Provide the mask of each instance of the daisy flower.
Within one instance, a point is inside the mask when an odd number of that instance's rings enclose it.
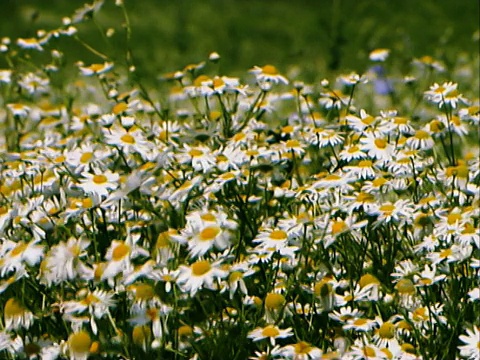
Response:
[[[85,193],[94,195],[100,197],[109,195],[109,190],[113,190],[118,187],[119,175],[108,170],[104,171],[96,170],[93,174],[86,172],[82,172],[83,179],[80,179],[80,184],[78,185]]]
[[[455,115],[453,115],[447,118],[447,116],[441,116],[440,115],[439,120],[444,124],[445,128],[449,129],[459,136],[462,137],[468,134],[470,130],[465,122],[461,120],[461,118]]]
[[[302,360],[321,359],[322,355],[322,351],[318,348],[304,341],[300,341],[294,344],[285,346],[280,350],[282,355],[287,359],[296,360]]]
[[[97,147],[91,143],[83,143],[78,147],[66,152],[65,156],[66,158],[65,162],[72,168],[75,173],[81,173],[87,170],[90,166],[95,165],[100,165],[102,161],[110,155],[109,152]]]
[[[313,145],[315,145],[321,148],[329,146],[335,146],[343,143],[344,139],[339,133],[338,131],[331,129],[316,128],[307,136],[307,142]]]
[[[105,132],[105,141],[107,144],[116,146],[121,149],[123,153],[127,155],[131,153],[138,153],[142,155],[149,151],[149,144],[146,140],[141,130],[135,129],[133,128],[129,131],[122,127],[114,127]]]
[[[275,346],[276,339],[286,338],[294,335],[291,328],[281,329],[274,325],[268,325],[264,327],[259,327],[253,330],[248,334],[248,338],[252,339],[255,342],[265,339],[269,339],[272,346]]]
[[[377,322],[374,320],[369,319],[365,318],[357,318],[355,319],[350,319],[346,321],[348,322],[341,327],[345,330],[351,330],[358,331],[367,332],[371,330],[377,326]]]
[[[190,164],[197,171],[201,171],[205,174],[215,167],[216,163],[216,159],[211,152],[210,149],[204,146],[191,147],[184,143],[184,149],[182,153],[177,154],[177,158],[180,163],[185,164]]]
[[[33,324],[34,318],[32,312],[27,309],[15,298],[11,298],[5,302],[4,311],[5,330],[18,330],[23,327],[23,328],[27,329]]]
[[[167,191],[166,195],[167,199],[177,208],[188,196],[191,190],[196,187],[200,184],[202,180],[202,176],[196,176],[189,180],[185,180],[182,185],[176,189],[171,193],[169,195]]]
[[[457,91],[458,84],[451,82],[445,82],[439,86],[438,82],[431,86],[429,90],[424,93],[427,99],[437,104],[441,108],[444,104],[449,105],[453,108],[456,108],[459,101],[466,102],[462,95]]]
[[[11,83],[12,70],[0,69],[0,83],[4,83],[7,84]]]
[[[70,356],[70,360],[86,360],[89,356],[90,352],[90,348],[92,344],[92,340],[88,332],[84,331],[85,330],[80,330],[80,331],[72,333],[69,337],[67,342],[68,350]]]
[[[257,235],[253,241],[255,243],[259,243],[262,248],[275,250],[279,250],[287,246],[288,242],[288,235],[286,231],[278,229],[272,230],[266,230],[262,231]]]
[[[50,82],[48,78],[42,78],[32,73],[28,73],[21,78],[17,83],[30,94],[42,94],[48,92]]]
[[[439,61],[428,55],[426,55],[416,59],[414,59],[413,64],[426,68],[434,69],[440,72],[442,72],[445,70],[445,66]]]
[[[345,166],[344,169],[355,178],[360,179],[367,179],[374,178],[377,170],[372,160],[365,159],[360,161],[359,161],[357,165],[355,165]]]
[[[63,302],[61,305],[62,313],[69,314],[81,313],[87,310],[90,315],[90,325],[94,334],[98,334],[98,328],[95,319],[100,319],[106,315],[109,311],[109,308],[115,306],[115,302],[113,299],[114,293],[97,289],[92,292],[84,290],[85,291],[80,291],[80,296],[84,298],[75,302],[75,300]]]
[[[373,128],[377,122],[377,119],[371,115],[369,115],[364,109],[360,109],[360,117],[353,115],[347,115],[346,118],[348,125],[352,128],[357,132],[360,133],[364,132],[367,128]]]
[[[345,94],[340,90],[329,90],[326,92],[320,93],[321,97],[318,99],[318,103],[327,109],[335,108],[338,110],[347,105],[349,100],[350,100],[350,96]]]
[[[72,237],[66,242],[61,242],[51,248],[41,266],[41,278],[49,285],[53,283],[57,284],[67,280],[75,279],[76,277],[83,278],[89,277],[89,272],[87,268],[80,259],[86,255],[86,249],[90,244],[90,240],[84,239],[77,239]]]
[[[361,150],[361,148],[357,145],[347,145],[340,151],[339,156],[340,159],[345,161],[348,162],[355,160],[363,159],[368,156]]]
[[[276,84],[281,83],[288,84],[288,80],[283,76],[279,73],[276,67],[272,65],[266,65],[262,67],[256,66],[249,71],[255,75],[258,82],[261,83],[266,82],[270,82]]]
[[[362,75],[362,76],[354,72],[345,75],[341,75],[337,78],[340,82],[341,83],[346,86],[351,86],[356,85],[361,83],[365,83],[368,81],[366,77]]]
[[[11,112],[14,116],[22,117],[26,117],[29,113],[31,110],[31,108],[30,107],[23,104],[17,103],[10,103],[6,105],[8,106],[7,107]]]
[[[377,223],[394,221],[400,223],[406,223],[408,224],[413,222],[413,203],[409,200],[405,200],[400,199],[395,202],[396,203],[386,202],[382,204],[376,204],[366,212],[370,215],[378,216]]]
[[[179,275],[176,282],[181,286],[182,290],[189,293],[193,297],[201,288],[215,289],[214,281],[226,277],[228,273],[226,271],[219,269],[219,262],[212,263],[207,260],[199,260],[189,265],[181,265],[179,269]]]
[[[17,41],[17,45],[22,48],[25,49],[34,49],[38,51],[43,51],[43,47],[42,47],[40,42],[39,39],[35,38],[18,38]]]
[[[362,151],[366,152],[369,157],[376,159],[383,162],[387,162],[391,160],[394,154],[395,149],[388,141],[387,139],[381,136],[376,135],[372,133],[368,133],[360,139]]]
[[[435,143],[431,135],[427,130],[420,129],[415,132],[413,136],[409,137],[406,142],[406,145],[413,149],[422,150],[428,150],[432,148],[435,144]]]
[[[425,265],[424,270],[421,271],[419,275],[414,275],[413,279],[417,286],[430,286],[436,283],[445,279],[446,275],[445,274],[437,275],[437,268],[435,264],[434,264],[430,267],[427,265]]]
[[[217,225],[209,225],[211,226],[206,226],[198,231],[188,242],[188,248],[190,252],[190,256],[194,258],[205,255],[213,246],[221,250],[227,248],[230,243],[230,234]]]
[[[88,66],[80,65],[79,68],[82,75],[87,76],[98,75],[103,74],[109,71],[113,68],[114,64],[110,62],[106,62],[102,64],[92,64]]]
[[[371,51],[369,55],[369,59],[372,61],[376,61],[381,62],[385,61],[388,57],[390,53],[390,50],[385,48],[379,48],[372,51]]]
[[[17,271],[23,269],[26,265],[33,266],[40,262],[44,252],[44,246],[38,244],[39,241],[35,240],[28,243],[21,241],[17,243],[11,242],[4,242],[3,246],[0,249],[1,258],[0,261],[0,272],[1,276],[5,276],[5,274],[11,271]]]
[[[387,357],[385,353],[380,350],[380,348],[370,343],[365,343],[365,341],[361,339],[357,339],[349,352],[347,354],[354,360],[383,360]]]
[[[102,279],[113,279],[117,274],[123,273],[126,277],[133,269],[132,260],[140,256],[149,257],[149,252],[137,244],[141,237],[137,232],[133,234],[128,234],[126,240],[122,241],[118,240],[113,240],[105,255],[105,259],[107,260],[107,264],[101,276]]]
[[[357,222],[355,215],[350,215],[343,219],[338,217],[330,220],[327,226],[326,234],[323,240],[325,248],[329,247],[333,243],[335,242],[338,237],[344,234],[349,233],[357,233],[353,230],[357,230],[364,227],[368,224],[368,220],[365,220]]]
[[[229,293],[230,299],[233,299],[235,292],[239,291],[243,295],[248,296],[248,290],[244,280],[245,278],[254,274],[255,270],[251,269],[250,265],[247,263],[243,263],[239,264],[234,264],[230,269],[230,273],[228,277],[227,284],[222,290],[223,291],[228,289]]]

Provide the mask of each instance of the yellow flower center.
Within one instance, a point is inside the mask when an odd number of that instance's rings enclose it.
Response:
[[[383,139],[375,139],[375,141],[374,142],[376,147],[380,149],[385,149],[387,145],[387,142]]]
[[[208,76],[204,75],[199,75],[194,81],[193,85],[197,87],[203,86],[202,85],[202,83],[207,82],[211,80]]]
[[[65,162],[66,158],[64,155],[61,155],[57,157],[54,160],[54,162],[58,164],[61,163]]]
[[[266,65],[262,67],[262,70],[263,74],[268,75],[278,75],[278,71],[275,66],[271,65]]]
[[[371,167],[373,164],[374,163],[370,160],[363,160],[359,162],[358,166],[361,167]]]
[[[170,233],[167,231],[160,233],[157,238],[156,247],[159,248],[165,248],[170,246]]]
[[[117,115],[124,112],[128,107],[126,103],[124,102],[119,102],[113,107],[112,112],[116,115]]]
[[[380,327],[378,331],[379,336],[384,339],[391,339],[394,337],[395,331],[395,326],[393,323],[389,322],[384,322]]]
[[[118,261],[122,259],[127,256],[130,252],[130,246],[122,242],[114,248],[112,254],[112,258],[114,261]]]
[[[77,354],[84,354],[89,352],[90,347],[92,343],[92,341],[89,334],[85,331],[80,331],[70,335],[70,336],[68,340],[69,347],[72,353]]]
[[[193,330],[191,326],[187,325],[183,325],[178,328],[178,333],[179,337],[184,337],[193,335]]]
[[[400,329],[405,329],[403,330],[411,331],[412,329],[412,328],[408,322],[404,320],[402,320],[397,323],[397,327]]]
[[[213,82],[213,86],[214,88],[218,88],[226,84],[225,83],[221,78],[215,77],[217,78],[214,78]]]
[[[93,155],[93,153],[91,152],[85,152],[87,153],[83,153],[80,158],[80,162],[83,164],[87,163],[92,159]]]
[[[383,348],[379,350],[384,353],[387,359],[393,359],[393,353],[387,348]]]
[[[464,226],[464,228],[461,233],[465,235],[469,234],[473,234],[475,233],[475,229],[471,223],[466,223]]]
[[[325,176],[325,180],[330,181],[337,181],[342,179],[341,176],[333,174],[332,174]]]
[[[89,305],[93,303],[98,303],[100,299],[93,294],[91,293],[87,295],[82,301],[85,305]]]
[[[82,207],[85,208],[91,208],[93,205],[93,200],[90,198],[84,198],[86,199],[82,199]]]
[[[348,228],[345,222],[341,220],[337,220],[339,221],[334,221],[334,223],[332,225],[332,229],[331,231],[333,235],[336,235],[341,233],[347,229]]]
[[[97,174],[93,176],[93,182],[97,184],[102,184],[107,182],[108,180],[108,179],[105,175],[101,174]]]
[[[206,260],[202,260],[196,262],[191,265],[192,274],[196,276],[200,276],[205,274],[209,272],[211,269],[211,264]]]
[[[189,151],[189,155],[192,157],[198,157],[203,155],[203,151],[198,149],[192,149]]]
[[[363,203],[366,202],[372,202],[374,199],[373,195],[368,193],[362,192],[360,192],[357,196],[356,201],[359,202]]]
[[[18,243],[15,248],[11,250],[10,255],[14,257],[20,255],[24,252],[27,247],[27,244],[26,244],[22,241]]]
[[[413,282],[409,279],[402,279],[396,284],[395,289],[401,294],[411,294],[415,293],[415,288]]]
[[[94,343],[93,341],[90,347],[89,352],[95,354],[99,352],[100,348],[100,343],[98,341],[94,341]]]
[[[146,339],[150,338],[151,334],[151,331],[149,326],[145,325],[138,325],[134,327],[132,334],[132,338],[134,343],[138,346],[143,346],[146,341]]]
[[[233,271],[229,276],[229,283],[233,283],[243,278],[243,273],[239,271]]]
[[[361,119],[362,123],[366,124],[364,125],[369,125],[373,123],[375,119],[373,116],[369,115],[365,117],[366,118]]]
[[[352,146],[348,149],[348,153],[354,153],[359,151],[360,150],[358,146],[354,145],[356,146]]]
[[[415,134],[415,138],[416,138],[420,140],[424,140],[429,138],[430,136],[428,132],[424,130],[417,130]]]
[[[287,134],[295,132],[294,131],[294,127],[292,125],[289,125],[282,127],[282,132]]]
[[[384,185],[388,181],[384,178],[382,177],[378,177],[380,178],[377,178],[372,181],[372,185],[375,187],[380,187]]]
[[[367,358],[372,357],[372,358],[376,356],[376,352],[375,351],[372,347],[366,346],[363,348],[363,352],[364,354]]]
[[[405,343],[401,345],[401,348],[404,352],[412,354],[415,354],[415,350],[414,346],[408,343]]]
[[[202,220],[207,221],[213,222],[216,221],[216,217],[211,213],[205,213],[200,216]]]
[[[262,335],[266,337],[273,337],[273,338],[277,337],[280,333],[278,329],[273,326],[270,325],[266,327],[262,330]]]
[[[453,225],[460,221],[461,219],[461,215],[457,213],[452,213],[447,216],[447,222],[449,225]]]
[[[153,298],[155,294],[153,287],[148,284],[140,284],[135,286],[135,296],[136,300],[144,301],[149,300]]]
[[[372,284],[379,285],[380,283],[380,282],[374,275],[370,274],[365,274],[360,278],[359,283],[360,287],[362,288],[368,285]]]
[[[386,215],[391,215],[395,209],[395,205],[391,204],[385,204],[381,206],[380,206],[379,210],[385,214]]]
[[[222,174],[221,173],[220,178],[223,180],[228,181],[226,180],[231,180],[235,178],[235,175],[233,173],[229,172],[226,173]]]
[[[121,138],[122,142],[129,144],[135,144],[135,138],[131,135],[127,133],[127,134],[122,135]]]
[[[356,319],[353,323],[354,325],[359,326],[365,325],[367,322],[367,320],[365,319],[359,318],[361,319]]]
[[[469,170],[467,166],[465,165],[460,165],[456,167],[457,174],[455,175],[460,178],[467,179],[469,174]]]
[[[14,317],[21,316],[25,313],[25,309],[18,300],[14,298],[10,298],[6,303],[4,309],[4,313],[5,319]]]
[[[293,148],[297,148],[301,147],[300,143],[299,141],[295,139],[291,139],[286,142],[286,147],[291,149]]]
[[[273,230],[270,234],[269,238],[272,240],[277,240],[279,241],[286,240],[288,236],[286,232],[282,230]]]
[[[324,298],[328,296],[332,293],[333,288],[332,284],[329,283],[327,279],[322,279],[322,280],[316,283],[314,287],[314,291],[315,295]]]
[[[200,232],[200,240],[205,241],[211,241],[215,239],[220,232],[221,230],[220,228],[216,226],[211,226],[213,227],[207,227]]]
[[[273,310],[277,310],[281,308],[284,304],[285,302],[285,298],[283,295],[276,293],[268,293],[265,299],[265,305],[267,309]]]
[[[452,255],[453,252],[452,249],[446,249],[442,251],[441,251],[439,255],[440,257],[440,258],[444,259]]]

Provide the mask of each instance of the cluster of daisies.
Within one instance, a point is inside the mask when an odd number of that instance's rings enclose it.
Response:
[[[389,56],[389,49],[378,49],[369,54],[378,69],[364,76],[352,73],[311,85],[286,79],[273,65],[255,66],[244,79],[209,74],[207,63],[193,64],[161,77],[168,94],[151,95],[141,83],[130,82],[114,61],[78,65],[78,77],[60,89],[51,82],[63,55],[57,50],[52,51],[52,63],[37,72],[22,71],[15,67],[28,54],[47,50],[51,39],[76,34],[75,24],[98,10],[101,0],[82,8],[59,29],[13,43],[3,38],[1,50],[13,66],[0,71],[0,98],[5,109],[1,115],[0,210],[0,357],[7,359],[127,359],[154,358],[177,359],[409,359],[455,358],[478,359],[480,355],[479,220],[480,213],[479,100],[460,93],[462,85],[444,80],[422,87],[422,78],[441,77],[443,64],[428,56],[413,61],[413,75],[392,83],[378,71]],[[209,63],[218,62],[219,54],[211,53]]]

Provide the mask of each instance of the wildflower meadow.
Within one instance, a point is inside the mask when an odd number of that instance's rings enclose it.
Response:
[[[217,72],[223,54],[213,51],[197,62],[185,61],[153,81],[140,76],[131,39],[133,29],[124,0],[95,0],[57,22],[57,28],[37,30],[34,37],[1,38],[0,55],[7,65],[0,70],[0,359],[173,359],[177,360],[318,359],[480,359],[480,173],[479,136],[480,111],[478,54],[463,54],[457,62],[448,64],[430,54],[410,59],[402,69],[395,67],[396,52],[387,47],[366,51],[364,72],[319,73],[311,83],[278,64],[253,63],[239,77]],[[114,58],[107,47],[95,47],[78,29],[92,26],[107,43],[116,35],[124,39]],[[119,12],[118,27],[102,28],[95,20],[105,2],[112,2]],[[58,42],[67,37],[96,62],[68,61]]]

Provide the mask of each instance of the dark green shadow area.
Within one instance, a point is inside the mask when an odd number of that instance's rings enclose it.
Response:
[[[328,1],[290,0],[169,0],[125,0],[132,23],[132,47],[141,75],[154,79],[163,73],[179,69],[188,64],[205,60],[210,52],[217,51],[222,57],[218,73],[233,75],[241,74],[254,65],[274,64],[284,72],[295,67],[301,70],[302,79],[315,80],[327,73],[352,70],[362,72],[367,65],[369,51],[381,47],[390,48],[399,68],[406,68],[414,57],[430,55],[443,61],[447,66],[454,63],[460,53],[478,54],[478,41],[472,40],[479,27],[479,0],[332,0]],[[33,36],[37,29],[50,29],[60,26],[62,17],[70,15],[85,2],[74,0],[2,0],[0,7],[0,34],[14,38]],[[112,0],[108,0],[97,15],[98,27],[90,22],[79,26],[79,35],[92,46],[101,49],[116,61],[123,59],[125,47],[121,13]],[[68,61],[82,60],[87,63],[101,60],[70,39],[60,39],[57,44],[65,54]],[[105,30],[110,27],[116,28],[116,33],[106,45],[98,29]],[[6,66],[2,58],[0,66]]]

